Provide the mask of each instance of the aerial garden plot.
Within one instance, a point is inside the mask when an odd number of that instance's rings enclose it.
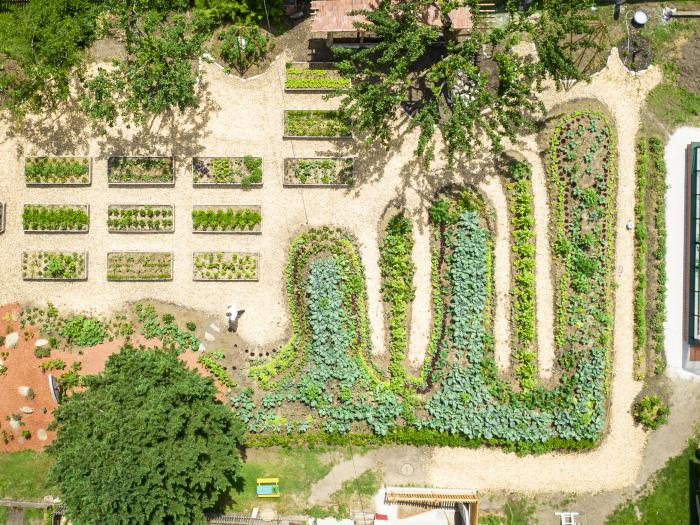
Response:
[[[56,491],[70,520],[79,525],[106,515],[105,523],[202,523],[209,512],[272,510],[282,515],[349,516],[364,484],[368,498],[383,486],[444,487],[515,493],[617,493],[639,481],[645,454],[647,439],[679,440],[684,432],[648,433],[671,420],[668,405],[678,386],[667,376],[666,303],[675,297],[666,280],[666,229],[664,126],[678,115],[644,106],[658,96],[684,107],[695,99],[679,96],[667,75],[676,66],[637,68],[621,50],[625,24],[607,21],[608,5],[595,12],[580,3],[492,6],[410,0],[357,5],[358,13],[338,13],[340,0],[319,0],[310,19],[266,29],[267,18],[283,17],[281,6],[264,13],[218,0],[60,7],[58,0],[44,0],[0,14],[0,37],[11,37],[9,69],[0,53],[0,104],[15,127],[0,122],[6,161],[0,188],[0,452],[50,459],[41,496]],[[51,33],[75,32],[55,76],[31,58],[34,41],[7,29],[53,18],[42,11],[56,3]],[[649,28],[632,30],[656,54],[671,35],[689,36],[654,14]],[[273,479],[280,497],[258,502],[256,489]],[[9,491],[0,467],[0,497],[35,498],[35,494]],[[483,524],[509,523],[497,510]],[[115,464],[141,465],[132,472],[115,472]],[[583,32],[577,38],[559,41],[567,31]]]

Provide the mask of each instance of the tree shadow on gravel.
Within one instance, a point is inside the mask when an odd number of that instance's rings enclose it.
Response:
[[[192,156],[203,150],[202,142],[210,133],[207,128],[211,115],[219,109],[207,88],[207,83],[203,81],[198,88],[201,94],[199,106],[180,113],[170,112],[162,116],[154,116],[141,126],[120,124],[112,128],[96,128],[90,119],[80,109],[77,100],[73,98],[55,111],[29,115],[19,123],[11,122],[5,117],[8,128],[7,138],[16,140],[16,153],[18,158],[34,155],[37,150],[51,156],[89,155],[91,140],[96,139],[99,156],[108,157],[114,155],[124,154]]]

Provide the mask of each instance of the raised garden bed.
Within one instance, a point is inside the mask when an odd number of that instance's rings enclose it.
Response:
[[[284,163],[284,178],[283,185],[289,187],[301,186],[306,187],[347,187],[353,184],[353,171],[354,163],[352,158],[285,158]]]
[[[330,62],[293,62],[286,64],[285,79],[285,90],[291,92],[301,92],[308,91],[313,92],[330,91],[350,87],[350,80],[342,77],[336,69],[334,64]]]
[[[26,185],[31,187],[34,186],[87,186],[91,184],[91,162],[89,158],[85,157],[29,157],[25,159],[25,165],[24,169]]]
[[[307,139],[348,139],[352,138],[351,127],[350,122],[343,118],[338,111],[332,110],[287,110],[284,114],[284,138]]]
[[[23,229],[25,233],[87,233],[89,229],[89,205],[25,205],[23,211]]]
[[[173,256],[172,252],[110,252],[107,256],[107,277],[108,281],[167,281],[172,280],[173,272]]]
[[[24,280],[55,281],[75,281],[87,279],[87,252],[36,251],[22,252],[22,276]]]
[[[193,257],[194,281],[258,281],[259,254],[255,253],[223,252],[194,252]]]
[[[192,212],[193,230],[194,233],[250,233],[259,234],[262,230],[262,222],[261,207],[257,205],[244,206],[214,205],[210,206],[195,206]]]
[[[193,157],[193,186],[198,187],[262,187],[262,159],[258,157],[245,156],[243,157]]]
[[[174,231],[174,208],[170,205],[110,205],[108,208],[108,217],[107,222],[109,233],[169,233]]]
[[[110,157],[108,160],[108,182],[110,186],[173,186],[175,181],[174,168],[174,159],[171,157]]]

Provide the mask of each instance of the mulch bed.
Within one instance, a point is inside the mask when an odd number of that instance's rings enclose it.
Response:
[[[14,349],[9,349],[0,344],[0,351],[9,353],[3,360],[7,370],[0,378],[0,429],[15,437],[6,445],[0,438],[0,452],[12,452],[22,450],[33,450],[40,451],[54,439],[55,432],[48,431],[48,427],[53,418],[52,413],[56,406],[51,396],[48,381],[48,373],[59,376],[68,371],[74,361],[79,361],[82,366],[80,375],[96,374],[103,370],[105,362],[112,353],[118,352],[125,340],[116,340],[85,349],[80,354],[77,349],[70,352],[52,350],[49,358],[41,359],[34,356],[35,343],[40,337],[36,326],[27,327],[23,329],[19,327],[20,308],[19,304],[0,305],[0,334],[4,336],[15,331],[19,334],[19,341]],[[209,375],[202,366],[197,363],[199,352],[186,351],[179,356],[190,368],[195,368],[204,375]],[[67,364],[66,369],[43,373],[39,366],[41,362],[49,359],[61,359]],[[34,411],[30,414],[21,414],[24,425],[17,429],[12,429],[6,418],[12,414],[20,413],[20,407],[29,407]],[[156,339],[147,340],[135,333],[131,338],[131,344],[152,347],[159,345]],[[21,386],[29,386],[34,392],[34,398],[30,400],[21,395],[17,389]],[[47,438],[44,442],[38,438],[39,429],[47,430]],[[25,440],[22,436],[22,430],[29,430],[32,438]],[[217,382],[220,400],[224,400],[223,393],[225,389]],[[28,336],[25,341],[25,331]]]

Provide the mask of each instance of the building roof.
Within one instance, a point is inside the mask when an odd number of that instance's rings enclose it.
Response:
[[[358,31],[354,24],[356,22],[365,22],[366,18],[360,15],[352,16],[348,14],[353,11],[374,9],[377,5],[377,0],[313,0],[311,4],[312,11],[316,11],[312,25],[312,31],[325,33],[336,32],[353,32]],[[472,21],[470,9],[466,5],[450,11],[449,16],[455,30],[467,30],[472,28]],[[436,6],[430,5],[423,18],[424,22],[437,27],[443,26]]]

